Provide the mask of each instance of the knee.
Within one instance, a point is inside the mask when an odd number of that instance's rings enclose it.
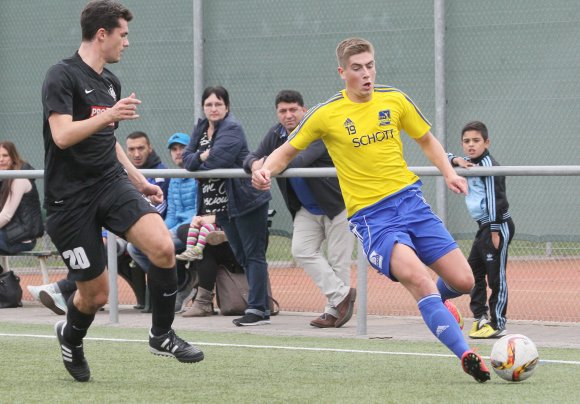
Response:
[[[295,260],[299,262],[299,263],[306,259],[307,259],[313,256],[312,252],[307,250],[303,248],[299,248],[299,247],[293,245],[291,253]]]
[[[292,256],[299,262],[303,260],[308,259],[314,257],[320,253],[320,248],[313,244],[306,244],[298,242],[293,241],[291,249]]]
[[[170,238],[168,238],[155,245],[156,246],[149,251],[148,257],[152,264],[158,267],[163,268],[169,268],[175,266],[175,246]]]
[[[88,295],[83,295],[77,291],[74,299],[74,303],[78,310],[84,313],[89,313],[93,314],[98,312],[108,301],[108,293],[104,291],[97,292],[93,294]]]
[[[458,291],[464,294],[469,294],[473,287],[474,287],[475,281],[474,277],[471,271],[463,271],[462,275],[457,275],[453,281],[452,287]]]
[[[419,298],[433,293],[437,290],[434,282],[429,272],[424,267],[420,266],[402,265],[404,266],[391,265],[391,274],[403,285],[408,289],[415,298]]]
[[[93,307],[95,310],[95,312],[105,306],[105,305],[108,301],[108,294],[104,293],[98,293],[100,294],[96,295],[93,301]]]

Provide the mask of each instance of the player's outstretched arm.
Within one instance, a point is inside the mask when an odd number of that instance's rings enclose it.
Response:
[[[468,190],[467,181],[462,177],[457,174],[451,165],[445,152],[441,144],[433,135],[429,130],[425,135],[415,140],[420,146],[424,153],[429,159],[439,170],[443,176],[449,189],[454,192],[467,195]]]
[[[276,175],[283,171],[288,165],[292,159],[298,155],[300,151],[292,146],[287,142],[286,142],[271,153],[262,166],[262,167],[252,172],[252,185],[257,189],[265,191],[271,189],[271,176]]]

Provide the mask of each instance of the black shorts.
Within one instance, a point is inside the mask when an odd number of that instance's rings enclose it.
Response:
[[[98,277],[104,270],[107,264],[106,250],[102,238],[102,227],[124,238],[125,232],[141,217],[148,213],[158,213],[154,207],[130,182],[127,177],[118,177],[96,192],[90,204],[81,207],[64,210],[51,210],[48,216],[46,229],[69,270],[68,278],[75,281],[87,281]]]

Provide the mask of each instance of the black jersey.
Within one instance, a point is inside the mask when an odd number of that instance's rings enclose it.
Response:
[[[121,87],[119,80],[113,73],[106,69],[100,75],[84,62],[77,52],[74,56],[63,60],[50,68],[46,75],[42,90],[43,114],[43,130],[45,154],[45,205],[47,209],[69,208],[85,205],[108,180],[123,172],[123,168],[117,158],[115,149],[116,139],[114,134],[117,124],[112,124],[82,141],[65,149],[58,148],[53,140],[48,118],[52,112],[71,115],[74,121],[86,120],[112,107],[120,99]]]

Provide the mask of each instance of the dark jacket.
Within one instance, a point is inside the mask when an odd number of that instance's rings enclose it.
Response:
[[[241,125],[232,114],[228,113],[224,119],[217,123],[212,139],[209,157],[202,163],[200,159],[199,142],[203,134],[207,129],[209,124],[207,119],[200,119],[194,129],[189,144],[185,149],[182,155],[184,166],[188,171],[196,171],[216,169],[243,168],[243,162],[249,151],[245,134]],[[270,192],[260,191],[252,187],[250,178],[226,178],[226,191],[228,198],[227,208],[229,217],[237,217],[253,210],[268,202],[271,198]],[[198,192],[198,211],[201,206],[201,192]]]
[[[34,240],[43,235],[44,230],[39,194],[35,184],[35,180],[30,179],[32,186],[32,190],[24,194],[20,203],[11,221],[4,227],[7,240],[11,243],[17,243],[29,240]],[[30,164],[26,163],[22,166],[22,170],[30,170],[34,169]]]
[[[343,211],[345,206],[337,177],[320,177],[310,178],[305,179],[317,203],[327,216],[332,219]],[[317,140],[302,151],[291,161],[287,168],[322,167],[335,167],[322,140]],[[268,131],[256,151],[249,154],[244,161],[244,170],[250,174],[253,162],[269,155],[286,141],[285,129],[281,124],[277,124]],[[276,179],[285,203],[293,218],[302,205],[289,182],[289,178],[277,177]]]
[[[479,178],[485,186],[486,196],[485,204],[488,210],[482,218],[477,221],[480,226],[485,226],[489,225],[492,231],[500,231],[500,224],[505,222],[511,217],[508,211],[509,205],[506,192],[506,183],[505,176],[487,176],[483,177],[468,177],[468,183],[470,178]],[[475,159],[464,158],[475,165],[484,167],[501,166],[491,155],[487,149],[481,156]],[[454,157],[459,157],[448,152],[449,161],[455,166],[452,161]]]

